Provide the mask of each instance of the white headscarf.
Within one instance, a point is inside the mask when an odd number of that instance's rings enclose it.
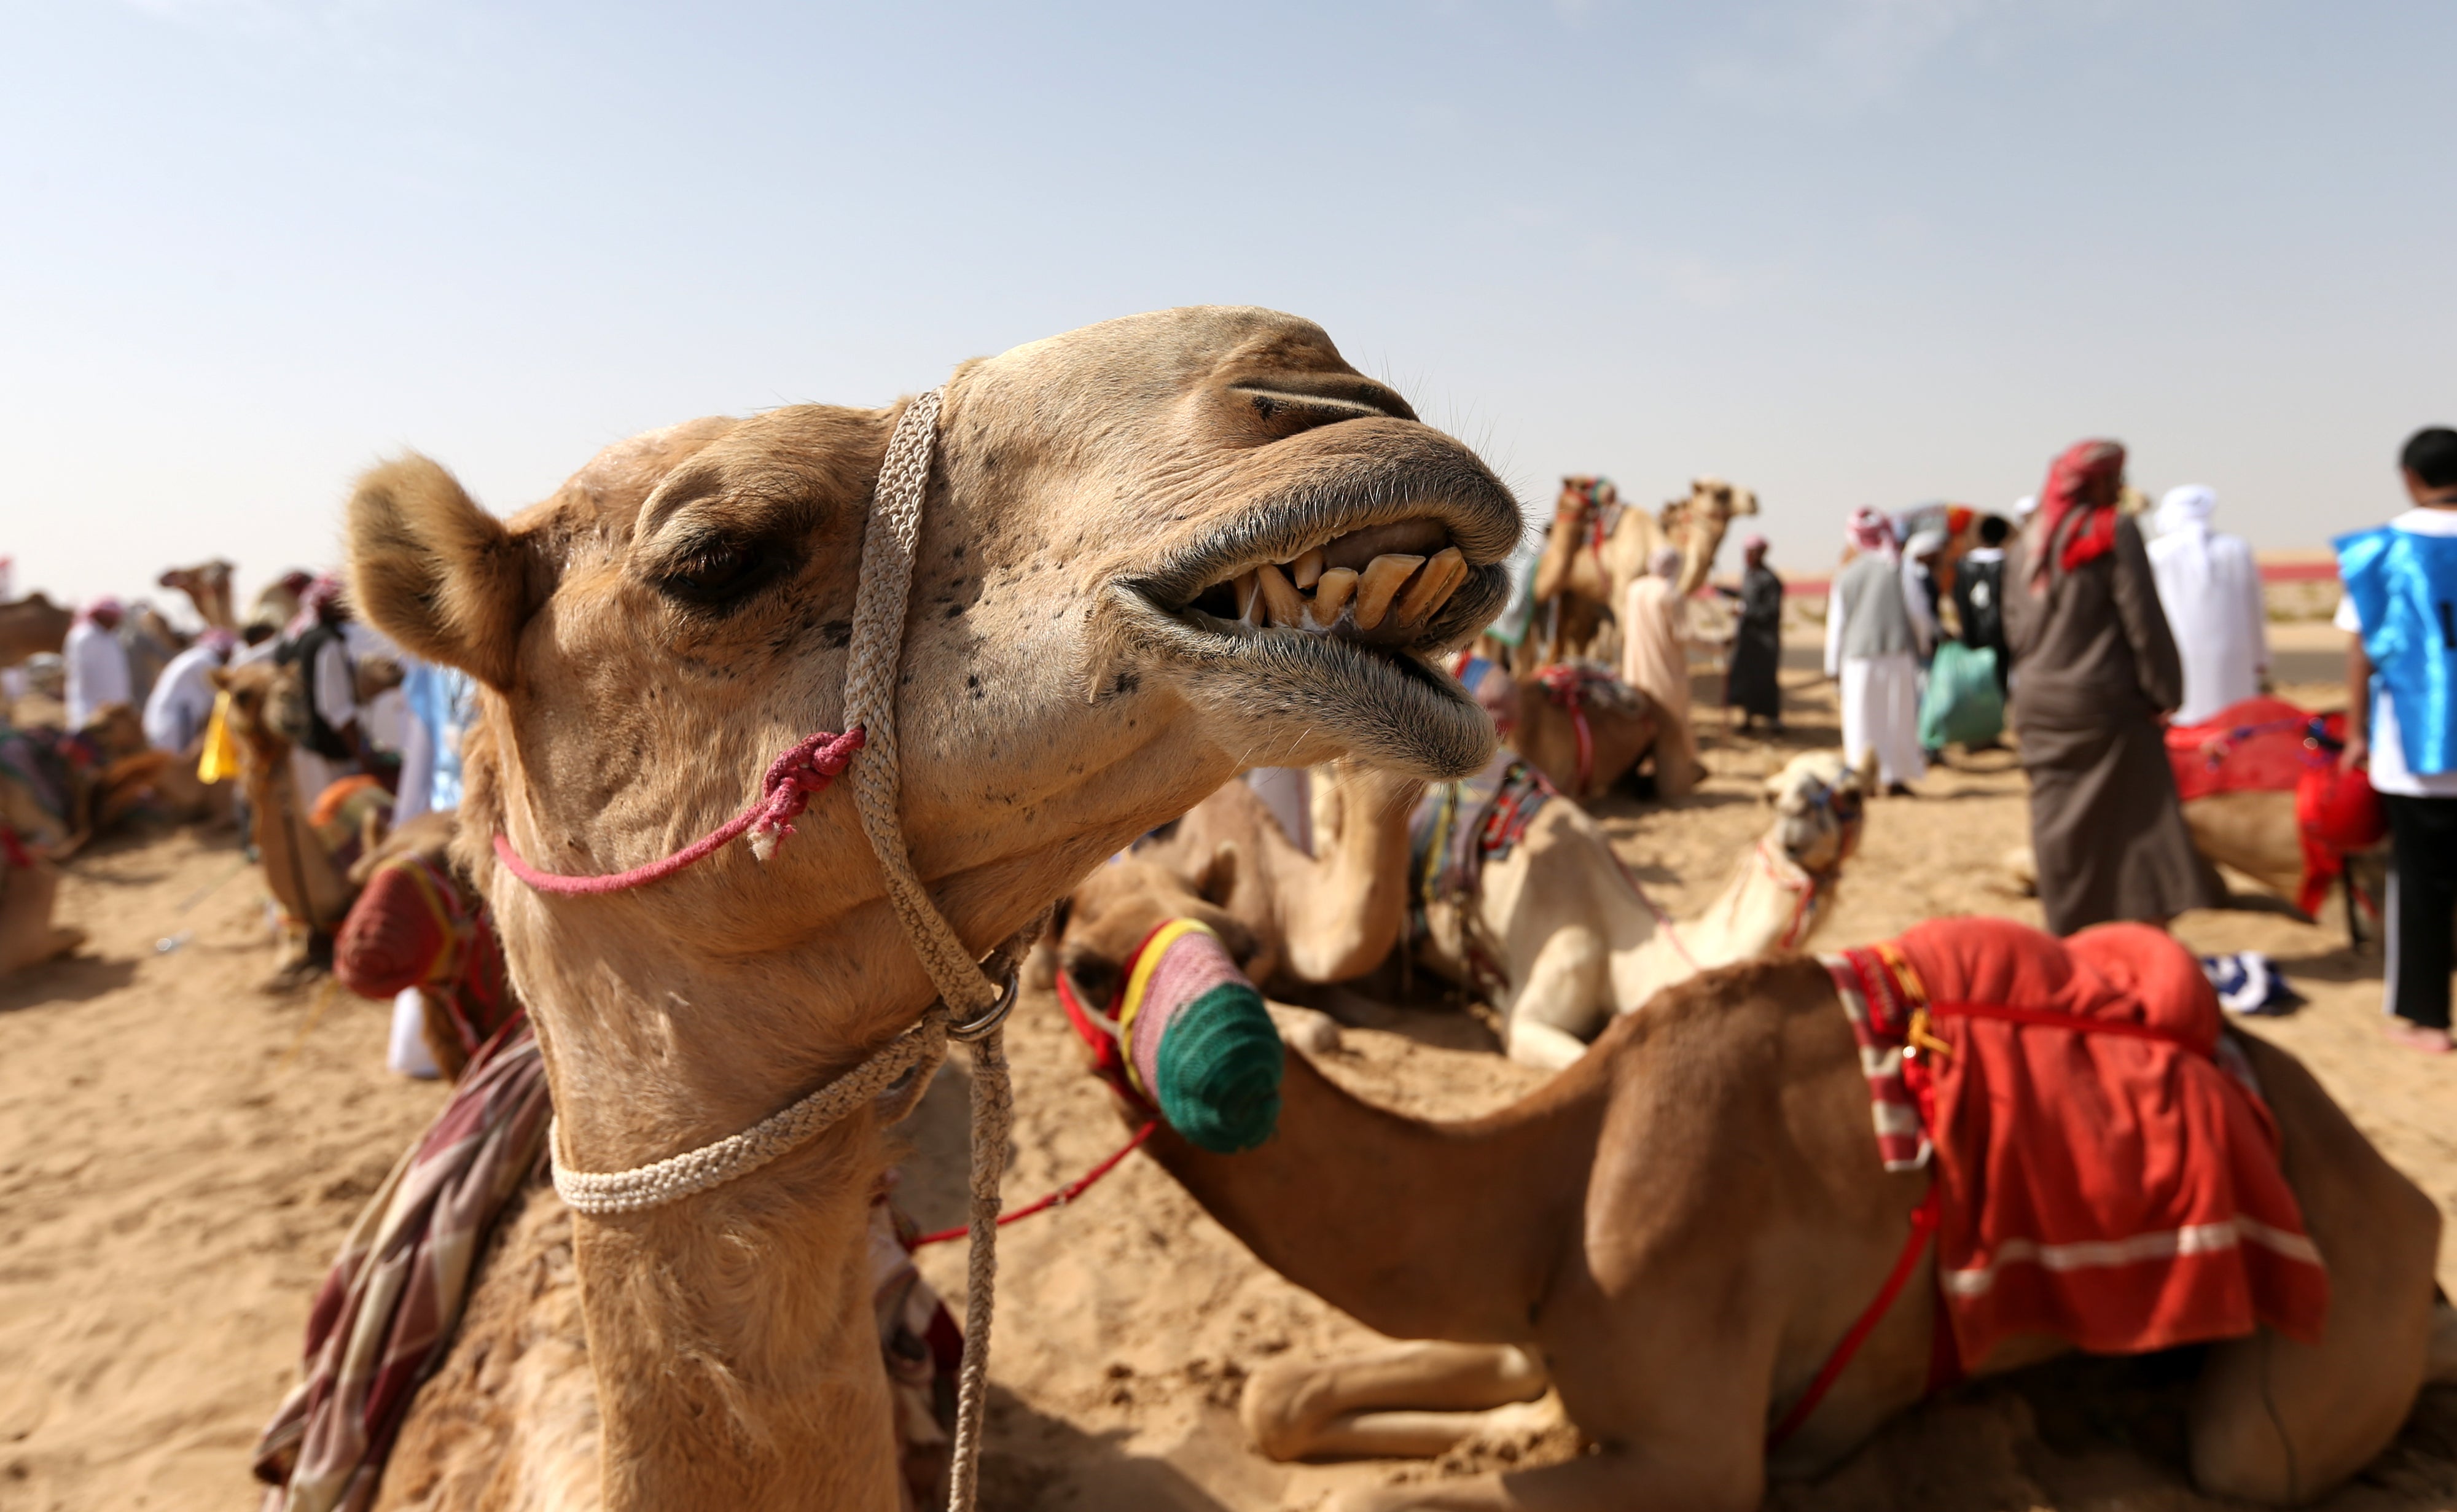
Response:
[[[2216,501],[2215,491],[2204,485],[2192,484],[2174,487],[2163,496],[2157,509],[2156,523],[2161,537],[2195,528],[2206,533]]]

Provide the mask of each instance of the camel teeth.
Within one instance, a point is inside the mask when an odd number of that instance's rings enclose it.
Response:
[[[1232,601],[1237,610],[1237,618],[1240,623],[1250,626],[1257,623],[1257,610],[1260,605],[1260,589],[1255,572],[1248,572],[1232,580]]]
[[[1325,553],[1322,547],[1316,546],[1300,555],[1292,564],[1289,576],[1299,590],[1312,590],[1325,571]]]
[[[1304,599],[1275,565],[1264,564],[1256,569],[1265,613],[1265,623],[1272,625],[1293,627],[1300,626],[1304,614]]]
[[[1309,610],[1311,623],[1317,627],[1328,628],[1336,623],[1354,594],[1359,575],[1351,568],[1330,568],[1320,574]]]
[[[1386,553],[1373,560],[1360,576],[1355,599],[1354,619],[1359,629],[1373,630],[1381,624],[1401,587],[1425,561],[1422,557]]]
[[[1400,625],[1414,625],[1421,623],[1440,607],[1463,581],[1467,573],[1463,556],[1456,547],[1448,547],[1437,553],[1428,561],[1422,571],[1397,601],[1395,609]]]

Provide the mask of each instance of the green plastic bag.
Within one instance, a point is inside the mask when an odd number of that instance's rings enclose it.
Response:
[[[1992,647],[1972,647],[1950,640],[1940,645],[1930,669],[1919,715],[1920,736],[1923,746],[1933,751],[1953,743],[1975,746],[1999,738],[2004,728],[2003,696],[1995,679],[1995,650]]]

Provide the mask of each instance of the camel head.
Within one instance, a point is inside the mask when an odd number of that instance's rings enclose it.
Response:
[[[1595,509],[1610,510],[1618,500],[1617,486],[1607,478],[1597,475],[1570,475],[1564,477],[1556,508],[1557,520],[1581,521]]]
[[[285,762],[293,742],[281,732],[286,722],[303,723],[303,698],[296,673],[266,659],[243,664],[211,668],[207,674],[215,688],[229,695],[224,723],[249,775],[267,773]]]
[[[1765,784],[1765,794],[1777,814],[1772,840],[1800,869],[1821,882],[1831,881],[1856,847],[1862,831],[1865,802],[1874,768],[1866,773],[1852,771],[1835,751],[1822,750],[1798,755]]]
[[[168,568],[157,577],[157,586],[185,593],[207,624],[226,628],[237,628],[233,614],[233,562],[217,559],[192,566]]]
[[[1081,1001],[1098,1010],[1112,1000],[1125,964],[1156,928],[1174,918],[1193,918],[1210,928],[1249,980],[1267,980],[1274,962],[1259,959],[1254,935],[1227,909],[1240,859],[1235,845],[1223,843],[1199,876],[1190,880],[1157,861],[1130,852],[1094,869],[1062,903],[1050,928],[1057,946],[1058,963]]]
[[[1432,658],[1470,639],[1505,600],[1503,561],[1520,530],[1513,497],[1465,446],[1419,422],[1400,396],[1351,369],[1318,327],[1261,310],[1208,308],[1149,314],[1087,328],[962,365],[945,386],[898,680],[902,823],[918,869],[966,940],[984,950],[1053,901],[1096,863],[1253,764],[1311,765],[1345,753],[1426,776],[1466,773],[1490,758],[1492,725]],[[353,603],[411,653],[467,670],[482,685],[459,854],[490,892],[520,974],[525,938],[545,946],[547,904],[492,874],[489,838],[500,830],[531,864],[564,873],[608,873],[668,854],[745,807],[770,759],[812,731],[842,727],[849,635],[872,489],[899,410],[797,405],[748,418],[694,420],[609,447],[547,500],[506,521],[480,510],[440,465],[413,456],[368,473],[348,507]],[[893,917],[848,793],[829,793],[796,822],[801,834],[765,865],[737,846],[626,900],[622,930],[592,930],[588,944],[629,963],[701,960],[748,983],[751,960],[816,959]],[[927,1001],[919,968],[898,942],[864,987],[868,1002]]]
[[[1709,575],[1731,519],[1760,512],[1755,493],[1710,474],[1694,478],[1688,497],[1666,503],[1661,515],[1665,534],[1684,554],[1677,589],[1683,598],[1696,592]]]

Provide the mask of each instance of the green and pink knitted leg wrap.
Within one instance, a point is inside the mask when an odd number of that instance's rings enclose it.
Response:
[[[1238,968],[1215,933],[1197,921],[1179,917],[1157,929],[1132,959],[1117,1013],[1129,1078],[1170,1126],[1201,1148],[1225,1154],[1252,1149],[1270,1137],[1279,1109],[1284,1049],[1260,994]]]

